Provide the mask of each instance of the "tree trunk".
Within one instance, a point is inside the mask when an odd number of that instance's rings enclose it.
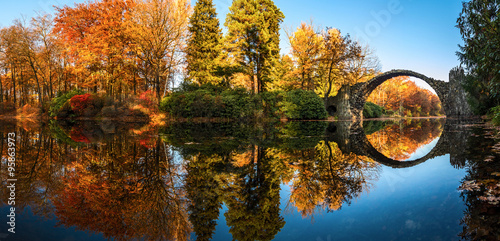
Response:
[[[160,93],[160,76],[158,72],[157,72],[155,77],[156,81],[155,79],[156,87],[155,85],[156,91],[156,93],[158,101],[158,107],[160,104],[160,97],[159,99]]]
[[[328,87],[327,92],[326,92],[324,97],[325,101],[326,103],[326,101],[329,96],[331,92],[333,80],[332,82],[332,76],[333,64],[334,63],[330,64],[328,76],[327,83],[328,81]]]
[[[34,77],[36,82],[38,94],[39,102],[42,110],[42,112],[44,108],[43,107],[43,95],[42,90],[40,85],[38,76],[36,66],[34,64],[33,60],[30,59],[29,63],[32,69],[33,69]]]
[[[49,63],[49,95],[51,99],[54,97],[52,78],[52,73],[50,65],[50,61]]]
[[[15,75],[15,67],[12,63],[11,65],[11,77],[13,85],[13,97],[14,107],[16,104],[16,92]]]
[[[1,79],[0,80],[0,103],[3,103],[3,87]]]
[[[20,106],[24,106],[24,104],[29,102],[29,98],[28,99],[29,94],[24,92],[28,92],[27,87],[24,86],[26,85],[21,85],[21,101]],[[20,80],[24,80],[24,77],[22,68],[21,67],[20,74]],[[27,98],[28,100],[26,100]]]
[[[134,96],[138,95],[137,94],[136,89],[137,89],[137,85],[136,80],[135,71],[133,71],[133,86]]]

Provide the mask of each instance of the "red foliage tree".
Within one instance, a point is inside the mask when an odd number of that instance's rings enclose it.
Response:
[[[73,96],[70,100],[71,107],[74,112],[80,115],[83,114],[84,110],[90,107],[92,107],[92,95],[88,93],[86,94]]]

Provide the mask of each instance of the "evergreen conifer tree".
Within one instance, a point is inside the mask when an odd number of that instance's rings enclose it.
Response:
[[[221,78],[217,77],[215,74],[221,53],[221,43],[222,35],[214,5],[212,0],[198,0],[194,8],[194,11],[190,19],[190,25],[189,27],[190,35],[187,46],[186,55],[188,75],[191,80],[201,85],[206,83],[219,84]]]
[[[245,74],[249,76],[252,81],[252,90],[259,92],[265,90],[265,84],[270,81],[274,80],[273,76],[277,76],[277,71],[275,70],[280,58],[279,54],[280,50],[279,45],[280,37],[279,35],[280,25],[284,18],[284,14],[277,8],[272,0],[234,0],[226,19],[225,25],[228,29],[228,33],[226,41],[230,53],[243,68]]]

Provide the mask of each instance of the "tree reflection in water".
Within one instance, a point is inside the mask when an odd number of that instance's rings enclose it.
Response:
[[[441,135],[444,125],[445,119],[442,118],[438,119],[425,119],[417,120],[407,119],[395,122],[391,121],[386,123],[380,122],[375,122],[378,124],[383,124],[376,127],[375,131],[371,130],[365,130],[366,136],[368,140],[377,151],[392,159],[402,161],[409,159],[412,154],[416,152],[418,148],[428,144]],[[372,126],[372,121],[364,125]]]
[[[137,239],[156,240],[189,240],[192,231],[198,240],[212,240],[222,206],[226,205],[225,219],[233,238],[239,240],[272,240],[285,224],[280,204],[286,204],[290,212],[296,210],[304,217],[312,217],[318,212],[338,210],[364,192],[368,192],[380,174],[380,164],[366,157],[343,152],[336,143],[325,137],[326,122],[303,122],[273,123],[251,126],[235,123],[174,124],[159,131],[148,127],[106,124],[101,123],[67,124],[53,122],[47,126],[41,125],[32,129],[11,123],[3,124],[0,133],[3,141],[8,131],[15,130],[19,137],[17,145],[18,159],[16,172],[18,177],[17,207],[21,209],[30,206],[36,215],[58,220],[59,225],[102,234],[107,238],[119,240]],[[383,131],[367,134],[373,146],[390,149],[388,156],[401,159],[439,135],[443,129],[443,121],[421,121],[407,124],[410,128],[401,128],[396,124],[379,126]],[[467,206],[462,236],[470,239],[498,237],[498,223],[498,206],[483,202],[477,197],[483,194],[473,190],[462,193]],[[483,170],[491,170],[491,163],[468,161],[469,174],[463,181],[487,182],[496,179]],[[289,184],[291,193],[288,200],[280,198],[281,184]],[[2,157],[6,156],[6,142],[2,141],[0,150]],[[6,180],[6,163],[2,162],[1,177]],[[3,188],[2,203],[7,204],[7,190]],[[480,159],[470,154],[469,160]],[[404,151],[391,151],[399,147]]]
[[[370,182],[377,178],[378,174],[378,164],[369,158],[351,153],[345,154],[340,150],[335,142],[329,142],[321,139],[313,148],[299,149],[291,149],[273,150],[273,155],[287,163],[287,167],[293,170],[293,174],[290,179],[285,181],[289,183],[291,190],[290,203],[301,213],[303,217],[312,216],[316,209],[323,210],[339,210],[344,203],[348,203],[364,191],[368,191]]]
[[[55,138],[48,135],[45,128],[27,131],[17,128],[17,134],[21,137],[17,147],[19,160],[17,166],[19,193],[17,206],[23,207],[30,206],[36,215],[48,217],[56,216],[59,224],[68,227],[73,226],[80,230],[102,233],[104,237],[122,240],[142,238],[154,240],[187,240],[192,228],[188,220],[186,195],[181,185],[182,165],[173,161],[169,147],[164,144],[159,137],[145,133],[140,136],[132,137],[125,130],[113,135],[106,135],[102,141],[89,143],[77,142],[65,133],[75,133],[71,131],[65,131],[54,124],[50,127]],[[149,148],[140,145],[142,139],[149,136],[149,143],[155,143]],[[83,133],[95,133],[95,130],[85,130],[84,126],[75,126],[83,129]],[[93,140],[86,135],[86,139]],[[74,125],[70,130],[76,129]]]
[[[475,129],[472,134],[468,133],[471,137],[468,144],[469,147],[466,153],[467,162],[462,164],[467,168],[467,175],[465,176],[459,189],[462,191],[461,196],[465,203],[466,207],[461,223],[463,226],[463,231],[459,234],[463,240],[500,240],[500,162],[498,161],[500,152],[495,147],[500,145],[497,138],[483,138],[485,134],[490,137],[493,132],[489,130],[485,132],[483,129]]]

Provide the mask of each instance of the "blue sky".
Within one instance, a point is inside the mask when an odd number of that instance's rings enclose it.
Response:
[[[343,34],[349,34],[364,44],[368,44],[375,52],[381,62],[383,71],[394,69],[408,69],[416,71],[433,78],[447,81],[449,70],[460,64],[455,54],[462,42],[459,30],[455,27],[456,21],[462,8],[461,1],[455,0],[365,0],[275,0],[275,4],[279,7],[286,17],[281,29],[289,29],[295,31],[302,21],[308,22],[312,19],[315,25],[319,25],[323,28],[332,27],[340,29]],[[231,2],[230,0],[214,0],[222,24]],[[289,53],[289,46],[285,31],[281,30],[281,43],[282,53]]]
[[[340,29],[343,34],[348,34],[371,47],[379,58],[381,62],[383,71],[394,69],[408,69],[416,71],[433,78],[448,81],[448,71],[459,64],[455,53],[458,49],[457,45],[462,43],[459,31],[455,26],[457,17],[461,11],[461,1],[455,0],[363,0],[274,0],[275,3],[285,15],[285,19],[282,25],[281,38],[282,53],[289,53],[289,46],[284,29],[295,30],[302,21],[308,22],[312,19],[315,24],[323,28],[332,27]],[[82,0],[20,0],[3,2],[0,12],[0,27],[9,26],[14,19],[24,16],[28,19],[34,16],[36,11],[53,12],[52,5],[62,6],[66,4],[71,6],[76,2],[85,2]],[[214,0],[222,26],[232,0]],[[197,1],[192,0],[192,5]]]

